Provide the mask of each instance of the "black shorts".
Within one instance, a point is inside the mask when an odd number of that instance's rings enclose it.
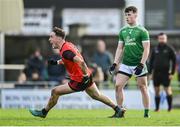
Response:
[[[168,87],[170,85],[170,81],[171,81],[169,78],[169,73],[167,72],[157,72],[153,74],[153,83],[155,87],[159,87],[161,85],[165,86],[163,87]]]
[[[79,91],[83,91],[89,87],[93,84],[92,76],[88,77],[90,78],[90,80],[87,84],[81,83],[83,82],[79,82],[72,80],[70,80],[68,84],[71,89],[78,92]]]

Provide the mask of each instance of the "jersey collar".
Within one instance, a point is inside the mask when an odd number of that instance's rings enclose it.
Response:
[[[62,49],[66,42],[65,41],[61,47],[60,51],[60,53]]]
[[[137,23],[136,25],[132,26],[131,27],[128,23],[127,25],[129,28],[133,28],[138,26],[140,24]]]

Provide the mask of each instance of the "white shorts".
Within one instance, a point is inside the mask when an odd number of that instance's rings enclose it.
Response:
[[[135,73],[134,68],[135,70],[136,66],[129,66],[124,64],[120,64],[119,71],[117,72],[125,75],[126,75],[130,77],[133,75],[136,75],[134,76],[139,77],[147,75],[148,72],[146,64],[144,67],[141,74],[137,75],[133,74]]]

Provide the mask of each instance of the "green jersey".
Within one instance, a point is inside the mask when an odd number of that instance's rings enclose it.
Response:
[[[135,66],[139,64],[141,60],[144,49],[142,44],[148,42],[149,42],[149,34],[147,30],[143,27],[139,25],[131,27],[132,26],[126,26],[121,29],[119,35],[119,43],[123,43],[124,45],[124,49],[122,61],[123,64],[131,66]]]

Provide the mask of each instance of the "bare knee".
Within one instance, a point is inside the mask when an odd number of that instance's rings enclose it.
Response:
[[[53,88],[51,91],[51,96],[58,96],[58,90],[57,92],[56,88]]]
[[[123,90],[123,86],[121,85],[116,85],[116,92],[124,91]]]
[[[51,90],[51,95],[50,100],[51,104],[56,104],[59,97],[59,96],[56,89],[55,88]]]
[[[146,92],[147,91],[147,87],[144,83],[144,85],[139,85],[139,90],[140,88],[141,92]]]

